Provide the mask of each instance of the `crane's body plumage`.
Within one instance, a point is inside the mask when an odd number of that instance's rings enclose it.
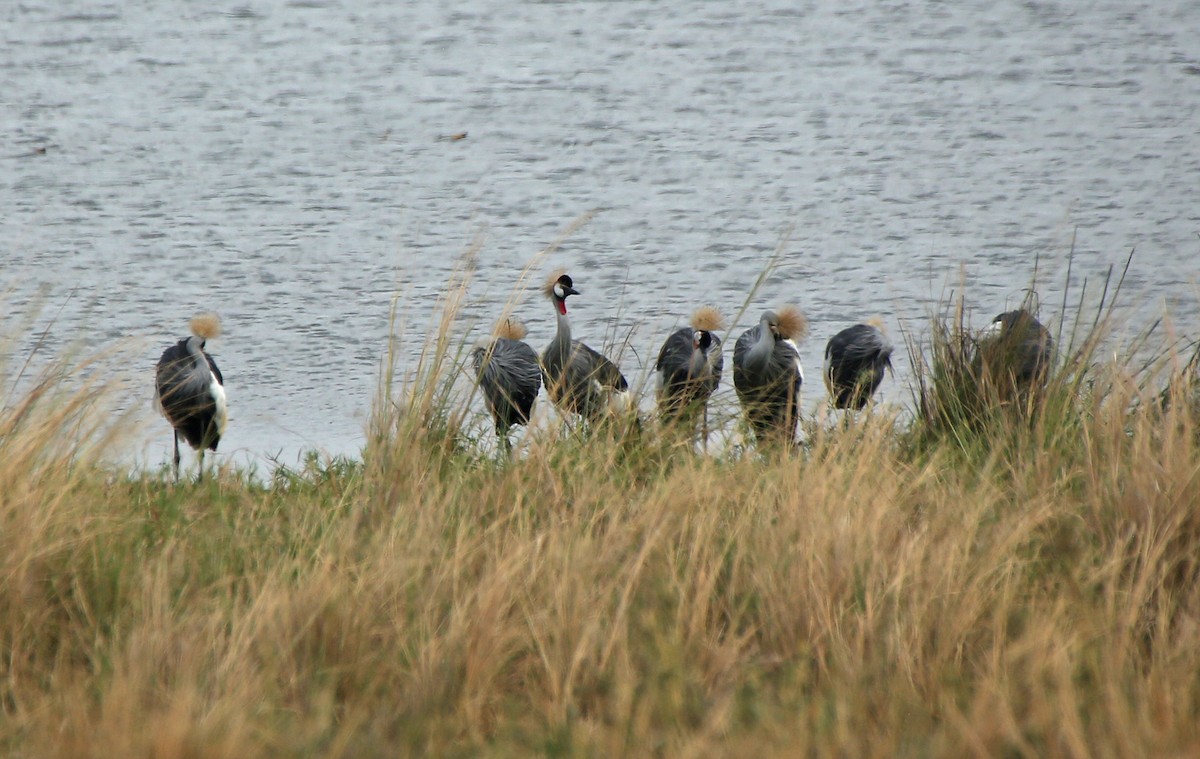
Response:
[[[197,450],[200,458],[200,473],[203,477],[203,457],[205,449],[216,451],[227,425],[227,407],[222,375],[214,360],[204,349],[205,339],[195,334],[178,342],[164,351],[156,367],[156,398],[160,409],[174,429],[174,463],[177,478],[180,459],[178,440],[181,434],[193,449]]]
[[[858,324],[840,331],[828,342],[825,353],[824,380],[836,408],[860,410],[864,407],[881,384],[886,370],[891,367],[891,358],[894,348],[881,329],[868,324]]]
[[[551,281],[546,291],[555,305],[557,325],[556,335],[542,354],[543,379],[549,397],[556,407],[565,412],[579,415],[588,420],[594,420],[610,408],[627,406],[629,402],[628,383],[618,368],[612,361],[581,341],[572,339],[570,325],[566,310],[566,296],[579,293],[573,288],[571,279],[564,274]]]
[[[509,448],[508,429],[514,425],[528,425],[542,380],[541,367],[535,350],[520,339],[500,336],[494,338],[487,344],[476,347],[472,353],[473,365],[488,408],[493,417],[497,434],[504,448]]]
[[[778,331],[778,316],[769,311],[763,314],[759,324],[745,331],[735,343],[733,360],[735,389],[756,438],[761,442],[772,438],[780,439],[789,444],[794,442],[795,427],[799,416],[800,393],[803,379],[798,347],[793,341]]]

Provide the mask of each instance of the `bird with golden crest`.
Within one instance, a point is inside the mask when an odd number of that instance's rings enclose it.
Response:
[[[510,428],[515,425],[528,425],[542,381],[540,362],[534,349],[524,342],[527,331],[524,324],[513,318],[503,318],[496,326],[490,339],[476,346],[472,352],[472,357],[476,378],[494,422],[496,434],[503,450],[511,451]]]
[[[227,404],[222,375],[211,355],[205,349],[208,341],[220,336],[220,321],[215,313],[198,314],[190,320],[191,336],[182,339],[164,351],[156,367],[156,401],[162,413],[172,426],[174,433],[174,473],[178,481],[180,461],[179,440],[180,434],[199,455],[199,479],[203,479],[205,450],[216,451],[227,425]]]
[[[786,306],[777,311],[769,310],[763,312],[757,325],[745,331],[734,344],[734,385],[748,422],[759,443],[778,442],[788,445],[794,444],[796,424],[799,418],[800,392],[804,377],[797,344],[807,336],[807,318],[795,306]]]
[[[705,305],[693,313],[688,327],[680,328],[669,335],[660,350],[655,367],[657,383],[657,400],[660,419],[670,425],[684,424],[694,433],[696,420],[702,420],[703,441],[708,443],[707,402],[719,385],[723,367],[722,343],[716,332],[723,328],[723,319],[719,310]]]
[[[542,362],[544,383],[551,400],[560,411],[581,416],[584,420],[594,421],[607,411],[623,411],[632,406],[627,381],[614,362],[583,342],[572,338],[571,326],[567,312],[567,297],[581,294],[574,286],[574,281],[566,272],[559,270],[551,274],[543,288],[544,293],[554,306],[557,326],[556,335],[542,354]]]

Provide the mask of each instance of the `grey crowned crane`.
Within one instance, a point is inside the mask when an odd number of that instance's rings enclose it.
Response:
[[[178,482],[180,462],[179,438],[181,434],[190,446],[199,453],[199,480],[203,479],[205,449],[216,451],[227,424],[227,407],[222,375],[215,362],[205,350],[207,340],[217,337],[220,332],[219,318],[213,314],[201,314],[190,321],[192,336],[182,339],[164,351],[156,367],[156,401],[161,411],[174,429],[174,473]]]
[[[557,323],[557,330],[554,338],[542,354],[542,365],[544,384],[551,400],[561,412],[579,415],[589,421],[597,420],[607,409],[623,411],[630,405],[628,382],[613,362],[581,341],[572,339],[566,304],[567,296],[580,294],[574,287],[571,277],[564,273],[554,272],[547,281],[543,291],[554,305]]]
[[[657,400],[660,417],[667,423],[687,422],[693,425],[696,415],[703,419],[703,438],[707,441],[707,404],[710,397],[719,385],[723,367],[722,342],[715,332],[722,328],[722,317],[715,308],[703,307],[694,312],[689,326],[677,330],[668,337],[661,348],[655,368],[658,380]]]
[[[777,312],[768,310],[761,315],[759,324],[745,331],[735,343],[733,361],[734,386],[748,421],[759,443],[772,442],[794,443],[795,429],[799,416],[800,389],[804,379],[796,340],[802,340],[807,332],[807,320],[797,308],[789,306]]]
[[[513,425],[528,425],[534,404],[542,383],[541,369],[537,354],[523,339],[527,335],[524,325],[514,319],[505,319],[498,325],[492,338],[472,351],[472,359],[477,380],[495,424],[495,430],[501,446],[506,451],[512,450],[508,432]]]
[[[977,360],[983,373],[992,382],[1002,381],[1021,391],[1044,384],[1053,360],[1053,341],[1049,332],[1029,310],[1022,308],[998,314],[989,325],[982,330],[978,342]]]
[[[840,331],[829,340],[825,352],[824,380],[835,408],[859,410],[865,407],[884,379],[885,371],[892,368],[891,357],[894,349],[877,319],[867,323],[854,325]]]

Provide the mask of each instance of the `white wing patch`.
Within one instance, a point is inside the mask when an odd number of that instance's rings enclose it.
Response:
[[[783,342],[790,346],[794,352],[794,356],[795,366],[801,380],[802,384],[804,380],[804,374],[800,358],[800,354],[798,346],[794,340],[790,339],[785,339]]]
[[[214,400],[216,408],[215,417],[218,435],[223,438],[227,424],[227,410],[226,395],[222,385],[212,375],[209,390]]]
[[[615,391],[610,394],[608,400],[608,405],[611,412],[615,414],[622,414],[628,411],[632,404],[632,397],[629,391]]]

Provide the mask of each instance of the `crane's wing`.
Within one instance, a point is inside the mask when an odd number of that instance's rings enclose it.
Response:
[[[160,410],[164,410],[162,406],[164,400],[170,401],[178,394],[180,386],[186,381],[190,363],[190,358],[186,349],[185,341],[181,341],[165,350],[156,366],[156,399],[160,406]]]
[[[834,360],[854,362],[873,362],[878,357],[891,354],[893,350],[891,343],[880,330],[869,325],[856,325],[840,332],[831,339],[826,351],[826,357]]]
[[[527,344],[521,341],[505,338],[500,338],[494,348],[491,365],[514,387],[519,387],[524,391],[535,395],[541,386],[542,377],[540,364],[536,352]]]
[[[760,327],[756,325],[742,333],[735,343],[733,355],[733,382],[736,390],[741,398],[743,392],[746,392],[746,386],[750,378],[746,374],[746,356],[757,341]]]
[[[203,353],[207,361],[209,368],[219,384],[223,386],[223,376],[211,355],[210,356],[205,350]]]
[[[488,346],[479,346],[472,351],[472,358],[478,381],[489,393],[493,388],[511,397],[524,394],[535,395],[541,387],[542,377],[541,367],[535,351],[524,342],[505,338],[497,338]]]
[[[668,336],[661,349],[655,367],[656,372],[672,373],[681,367],[686,367],[691,355],[692,347],[692,330],[688,328],[681,328]]]
[[[571,361],[583,374],[598,382],[601,386],[620,391],[628,391],[628,383],[616,365],[606,357],[580,341],[573,341],[573,347]]]
[[[743,364],[745,356],[757,341],[759,337],[759,332],[760,326],[756,325],[742,333],[735,343],[733,360],[735,368]]]

